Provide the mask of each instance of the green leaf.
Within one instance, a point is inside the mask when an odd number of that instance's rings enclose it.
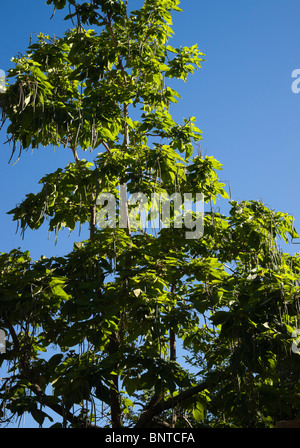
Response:
[[[201,403],[197,402],[196,406],[193,408],[192,413],[192,414],[196,421],[200,422],[204,419],[205,415],[205,411],[204,407]]]

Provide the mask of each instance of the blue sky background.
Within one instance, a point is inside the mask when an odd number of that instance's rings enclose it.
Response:
[[[300,231],[299,175],[300,127],[300,95],[292,92],[292,72],[300,67],[300,29],[299,25],[300,5],[299,0],[181,0],[181,6],[184,12],[175,14],[173,46],[197,44],[206,56],[203,68],[190,77],[187,83],[180,82],[176,87],[183,99],[173,110],[174,118],[179,122],[184,117],[195,116],[203,135],[202,147],[204,154],[211,155],[223,163],[224,168],[220,175],[221,180],[230,182],[232,198],[238,200],[262,200],[268,207],[294,215],[296,227]],[[2,131],[0,135],[0,230],[0,252],[7,252],[16,247],[30,250],[34,259],[43,254],[47,256],[64,254],[72,250],[72,242],[83,238],[76,232],[71,238],[66,230],[58,238],[58,244],[54,246],[54,234],[49,238],[45,226],[39,231],[26,231],[24,241],[16,231],[16,225],[6,213],[25,197],[26,193],[39,191],[38,180],[44,175],[64,166],[71,161],[71,154],[64,149],[43,148],[22,154],[21,158],[15,165],[9,164],[10,148],[4,144],[7,135]],[[58,10],[51,21],[52,8],[46,5],[44,0],[15,0],[11,2],[1,2],[0,30],[0,69],[7,71],[12,65],[11,58],[28,47],[31,32],[60,36],[71,25],[63,21],[63,13]],[[142,0],[128,0],[136,7],[142,5]],[[291,253],[300,250],[298,245],[290,247]]]

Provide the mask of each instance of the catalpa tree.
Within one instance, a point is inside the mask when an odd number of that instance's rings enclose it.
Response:
[[[77,225],[89,227],[89,238],[76,243],[72,251],[64,256],[32,260],[29,253],[16,249],[0,255],[0,325],[6,336],[6,351],[0,354],[0,363],[10,366],[0,388],[2,424],[9,422],[27,412],[41,425],[70,427],[127,427],[272,426],[279,418],[294,418],[299,411],[298,388],[299,358],[297,350],[292,350],[299,308],[299,256],[282,253],[277,238],[298,238],[292,218],[284,213],[273,211],[257,201],[229,201],[230,209],[228,216],[214,210],[213,204],[218,198],[229,199],[217,173],[223,166],[211,156],[204,157],[196,150],[202,136],[194,117],[183,118],[180,124],[174,121],[170,111],[181,96],[167,84],[172,79],[186,80],[202,64],[203,55],[196,46],[175,48],[169,44],[172,34],[172,14],[180,11],[178,0],[148,0],[136,11],[132,0],[93,0],[89,2],[70,0],[48,0],[47,4],[66,11],[66,19],[72,26],[63,36],[54,38],[41,33],[24,54],[13,59],[6,88],[0,95],[2,122],[8,122],[7,131],[13,158],[29,148],[41,151],[48,146],[61,147],[70,154],[70,164],[42,177],[38,194],[29,193],[10,213],[22,232],[45,227],[56,233],[65,228],[74,231]],[[147,228],[141,219],[151,211],[153,218]],[[93,154],[93,163],[81,157],[85,151]]]

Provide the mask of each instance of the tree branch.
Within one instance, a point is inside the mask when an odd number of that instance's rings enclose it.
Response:
[[[183,402],[187,399],[201,392],[207,388],[207,384],[208,383],[204,382],[190,389],[186,390],[182,392],[176,396],[170,398],[165,401],[160,401],[151,405],[150,401],[148,408],[140,417],[135,426],[135,428],[143,428],[157,416],[162,412],[166,410],[170,409]]]
[[[39,403],[46,406],[59,415],[64,418],[72,424],[78,426],[90,427],[96,428],[97,426],[93,425],[88,422],[86,422],[75,416],[70,412],[65,410],[62,405],[53,403],[51,397],[48,396],[36,382],[32,375],[28,360],[25,356],[21,349],[18,337],[12,324],[4,317],[4,322],[10,333],[12,338],[13,343],[17,351],[20,353],[19,358],[20,373],[21,378],[28,380],[31,384],[27,386],[36,396]]]
[[[80,161],[78,157],[76,149],[71,146],[70,145],[71,150],[72,150],[76,165],[79,167],[80,167]]]
[[[106,24],[107,23],[111,37],[114,48],[117,49],[118,47],[113,31],[113,28],[111,23],[111,19],[108,15]],[[127,86],[127,80],[126,73],[123,66],[122,61],[119,52],[117,56],[118,59],[119,67],[121,71],[124,82],[124,85]]]
[[[105,147],[106,151],[110,153],[110,151],[111,153],[110,148],[107,144],[107,143],[102,140],[101,143],[104,147]]]
[[[172,327],[169,331],[170,345],[170,360],[172,361],[176,361],[176,335]],[[176,290],[175,282],[172,286],[171,290],[172,298],[174,298]],[[171,308],[174,309],[174,307]]]

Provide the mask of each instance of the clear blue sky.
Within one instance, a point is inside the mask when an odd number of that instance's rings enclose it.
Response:
[[[206,56],[202,69],[188,79],[188,83],[180,83],[177,88],[183,98],[174,111],[175,120],[181,121],[183,117],[195,116],[203,134],[202,148],[205,154],[212,155],[224,164],[224,169],[220,176],[222,180],[230,182],[233,199],[242,200],[260,199],[271,208],[293,214],[300,232],[299,166],[300,158],[300,96],[293,93],[291,87],[293,70],[300,68],[300,29],[299,25],[300,9],[299,0],[181,0],[181,6],[184,12],[175,14],[173,45],[192,45],[196,43]],[[65,165],[71,160],[70,154],[62,149],[42,148],[31,153],[23,153],[18,163],[13,166],[8,164],[10,150],[8,145],[3,145],[7,135],[3,131],[0,135],[0,189],[1,193],[0,210],[0,251],[5,252],[19,246],[23,249],[29,249],[35,259],[41,255],[60,255],[72,250],[72,240],[79,240],[78,233],[69,239],[67,230],[58,238],[58,245],[54,247],[54,235],[49,239],[45,228],[37,232],[27,231],[24,241],[16,232],[16,225],[6,213],[24,198],[25,194],[39,190],[38,181],[43,175]],[[47,6],[44,0],[15,0],[11,2],[1,2],[0,31],[1,48],[0,53],[0,69],[7,70],[12,66],[10,59],[27,48],[31,33],[62,34],[69,25],[62,20],[63,13],[58,11],[50,22],[52,7]],[[137,7],[142,4],[142,0],[128,0]],[[293,246],[290,251],[300,251],[300,246]]]

